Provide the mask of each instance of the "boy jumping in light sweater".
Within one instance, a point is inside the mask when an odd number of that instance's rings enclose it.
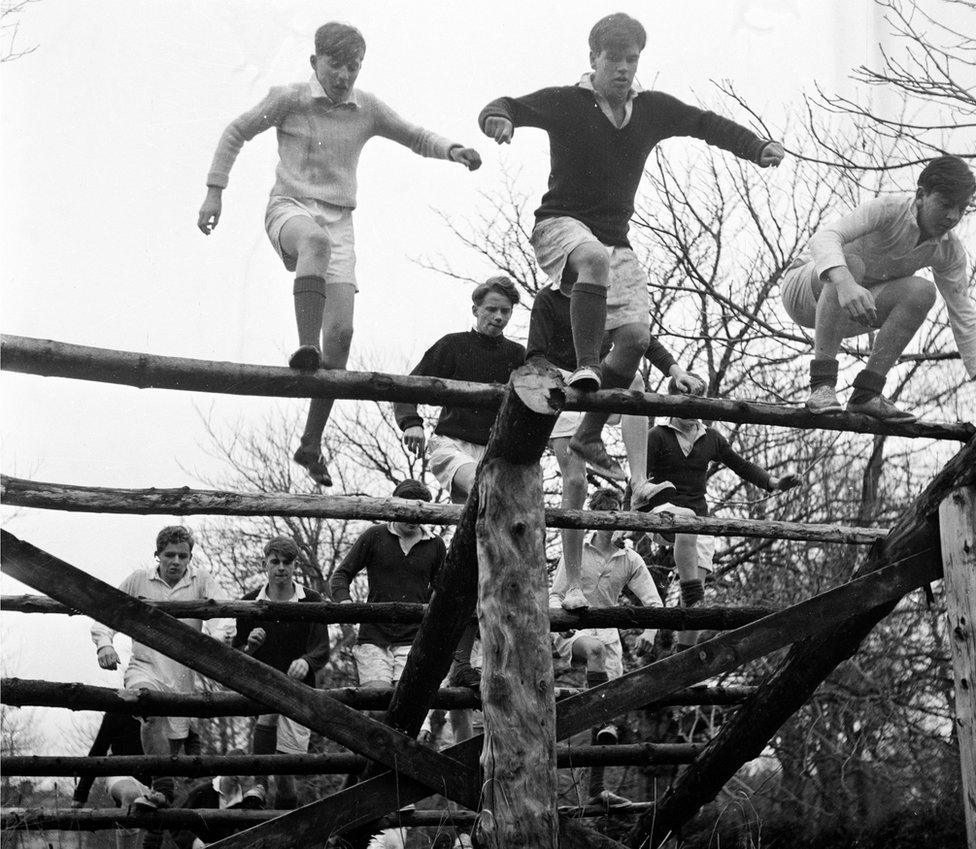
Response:
[[[207,235],[218,225],[222,207],[222,192],[228,184],[229,173],[245,141],[274,126],[277,130],[279,162],[265,217],[266,233],[287,269],[296,273],[293,292],[300,347],[292,354],[288,365],[302,371],[346,368],[353,329],[354,296],[357,290],[352,212],[356,204],[356,169],[363,146],[372,136],[382,136],[402,144],[419,155],[459,162],[472,171],[481,166],[479,153],[406,121],[375,96],[354,87],[365,54],[365,40],[357,28],[331,21],[315,33],[315,52],[310,58],[313,74],[309,82],[273,87],[262,102],[230,123],[221,137],[207,179],[208,193],[198,215],[198,228]],[[331,486],[331,477],[321,450],[321,439],[332,408],[332,399],[316,398],[311,401],[306,426],[294,458],[320,486]]]

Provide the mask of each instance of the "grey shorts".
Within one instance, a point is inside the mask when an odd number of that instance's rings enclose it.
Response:
[[[631,248],[603,245],[581,221],[567,217],[556,217],[539,220],[533,230],[531,241],[537,261],[555,288],[559,288],[569,254],[583,244],[598,244],[605,249],[610,260],[610,276],[607,297],[607,315],[605,329],[610,330],[630,324],[649,324],[650,302],[647,277]]]

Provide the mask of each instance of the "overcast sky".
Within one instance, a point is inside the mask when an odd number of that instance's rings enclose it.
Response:
[[[262,99],[269,86],[307,79],[313,31],[328,19],[348,20],[362,29],[368,48],[358,84],[416,123],[481,150],[485,165],[474,175],[451,163],[422,159],[384,139],[371,140],[361,158],[356,222],[359,284],[353,357],[367,355],[374,367],[398,370],[443,333],[466,327],[469,317],[469,288],[420,268],[412,259],[441,253],[472,277],[492,272],[459,247],[434,210],[462,219],[477,212],[480,195],[499,184],[502,165],[520,172],[535,202],[546,184],[547,140],[537,131],[519,131],[512,146],[500,149],[478,132],[476,113],[495,96],[574,82],[588,69],[586,35],[598,16],[622,8],[644,21],[650,34],[637,79],[686,100],[715,99],[709,80],[730,78],[774,127],[816,80],[825,90],[849,90],[849,69],[876,58],[879,31],[870,0],[694,0],[626,6],[596,2],[385,3],[377,2],[125,2],[40,0],[21,14],[17,46],[38,49],[2,67],[2,332],[112,348],[217,360],[282,364],[295,345],[290,278],[267,241],[262,220],[276,160],[273,131],[246,145],[231,175],[219,228],[207,239],[194,226],[214,145],[227,122]],[[213,469],[197,409],[210,410],[217,427],[263,417],[274,400],[213,397],[2,373],[4,472],[54,482],[127,487],[200,485],[185,469]],[[8,530],[113,584],[152,559],[153,537],[166,518],[7,510]],[[29,677],[113,684],[118,677],[98,670],[84,619],[7,615],[2,624],[6,673]],[[4,577],[3,593],[26,591]]]

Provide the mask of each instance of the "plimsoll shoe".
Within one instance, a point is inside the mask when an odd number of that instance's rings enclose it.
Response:
[[[324,456],[316,447],[302,444],[296,451],[293,457],[294,462],[304,468],[316,484],[325,487],[332,487],[332,480]]]
[[[811,412],[817,414],[836,412],[840,412],[844,409],[837,399],[836,388],[828,384],[820,384],[811,390],[809,397],[805,401],[806,408]]]
[[[313,345],[301,345],[291,356],[288,363],[290,368],[301,371],[313,371],[318,370],[321,366],[321,354],[318,348]]]
[[[567,380],[567,385],[582,392],[590,392],[600,390],[602,383],[602,374],[599,366],[583,366],[575,370]]]
[[[589,470],[599,476],[609,480],[621,482],[626,480],[626,476],[619,464],[607,452],[602,440],[598,439],[593,442],[579,442],[574,436],[569,443],[569,450],[576,454],[584,460]]]
[[[865,401],[859,402],[849,401],[846,408],[848,413],[858,413],[867,415],[879,420],[891,423],[911,423],[917,421],[917,417],[913,414],[902,410],[883,395],[878,394]]]
[[[633,804],[632,801],[620,795],[606,790],[604,790],[599,793],[592,795],[588,801],[588,805],[597,805],[607,809],[628,807]]]
[[[619,739],[619,732],[617,726],[612,723],[608,723],[598,730],[596,737],[597,743],[601,745],[616,745]]]
[[[158,791],[150,790],[145,793],[133,799],[129,806],[130,813],[145,813],[168,807],[170,802],[163,793]]]

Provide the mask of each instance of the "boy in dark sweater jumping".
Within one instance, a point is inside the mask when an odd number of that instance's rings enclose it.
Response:
[[[671,417],[665,424],[652,427],[648,432],[647,465],[647,480],[634,492],[632,500],[633,509],[644,512],[666,512],[678,516],[709,516],[709,510],[705,497],[709,468],[713,462],[723,463],[743,479],[767,491],[784,491],[799,485],[801,479],[796,474],[774,477],[757,465],[746,460],[733,450],[724,436],[713,428],[704,426],[700,420]],[[660,542],[673,545],[676,568],[679,576],[682,605],[688,607],[700,604],[704,597],[704,583],[701,576],[699,538],[696,533],[656,534]],[[683,631],[678,634],[676,650],[680,651],[695,645],[699,631]],[[672,378],[668,387],[669,394],[683,394]],[[699,379],[702,388],[687,394],[703,394],[705,383]]]
[[[327,625],[320,623],[276,621],[249,617],[238,619],[234,645],[266,664],[311,687],[315,687],[315,675],[329,659],[330,649]],[[294,573],[300,554],[297,544],[288,536],[276,536],[266,544],[264,550],[264,564],[267,571],[267,581],[265,585],[244,595],[243,599],[306,603],[324,601],[320,594],[294,582]],[[307,754],[311,731],[288,717],[274,713],[259,715],[254,731],[253,754]],[[294,775],[278,775],[274,809],[290,809],[298,806]],[[267,776],[257,776],[250,794],[256,796],[263,806],[270,782]]]
[[[480,129],[499,144],[510,143],[515,127],[535,127],[546,131],[550,140],[551,167],[548,190],[537,210],[532,242],[538,262],[553,283],[571,294],[572,333],[577,362],[569,384],[584,391],[628,387],[649,343],[647,279],[626,237],[646,159],[659,141],[674,136],[692,136],[764,167],[780,164],[785,152],[778,142],[761,139],[749,130],[711,112],[700,110],[659,91],[641,91],[634,78],[647,35],[641,23],[620,12],[598,20],[589,37],[591,74],[585,74],[577,85],[547,88],[519,98],[503,97],[488,103],[479,116]],[[601,432],[608,415],[591,412],[585,416],[570,445],[594,468],[602,468],[608,476],[621,480],[625,476],[603,447]],[[611,334],[613,348],[601,362],[600,349],[605,331]]]

